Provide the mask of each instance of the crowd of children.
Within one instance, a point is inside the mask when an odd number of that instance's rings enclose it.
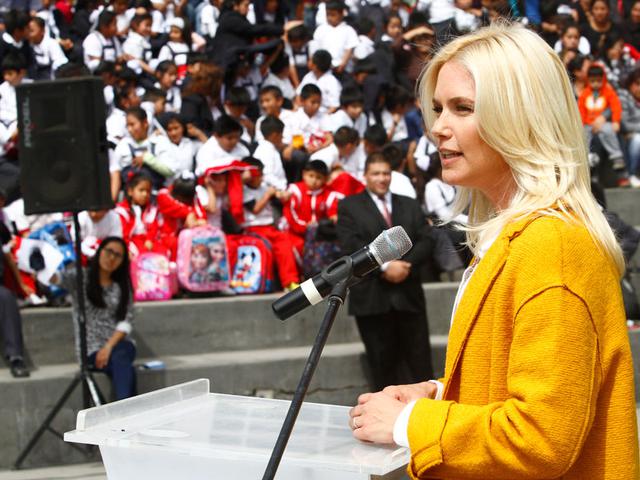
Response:
[[[157,254],[185,270],[186,283],[226,282],[233,292],[234,270],[246,275],[240,264],[260,253],[248,253],[249,238],[260,238],[272,256],[278,284],[290,290],[340,252],[333,242],[338,200],[363,190],[362,178],[366,157],[380,151],[393,166],[392,192],[421,200],[426,214],[442,216],[454,196],[453,188],[442,183],[437,174],[436,151],[425,132],[414,91],[419,73],[435,46],[500,17],[514,17],[538,31],[558,53],[570,74],[592,153],[594,169],[610,168],[616,184],[640,187],[640,71],[634,68],[640,53],[640,1],[560,0],[541,2],[494,0],[383,0],[362,2],[331,0],[317,2],[241,0],[150,1],[146,0],[89,0],[74,2],[31,1],[34,11],[6,10],[0,42],[0,66],[4,80],[0,87],[1,186],[10,204],[3,218],[16,235],[24,236],[34,229],[21,211],[17,181],[19,158],[15,88],[22,83],[91,74],[103,78],[111,189],[115,210],[82,213],[83,253],[90,257],[104,237],[122,236],[134,263],[145,254]],[[207,237],[194,237],[183,253],[179,233],[190,229],[210,229]]]

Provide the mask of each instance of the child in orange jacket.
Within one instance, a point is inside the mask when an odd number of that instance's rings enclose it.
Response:
[[[617,135],[620,130],[622,111],[621,103],[614,89],[608,84],[603,66],[595,65],[588,68],[588,84],[578,98],[578,106],[589,144],[592,136],[595,132],[613,164],[613,168],[617,170],[625,168],[623,153]]]

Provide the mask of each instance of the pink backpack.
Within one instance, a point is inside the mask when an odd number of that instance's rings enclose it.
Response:
[[[172,268],[168,258],[164,255],[156,253],[149,252],[138,255],[131,265],[131,274],[134,292],[134,301],[169,300],[177,290],[177,282],[176,278],[175,267]]]
[[[178,240],[177,261],[178,279],[181,286],[186,289],[193,292],[214,292],[229,288],[229,266],[227,244],[224,233],[218,228],[211,226],[203,226],[190,229],[185,229],[180,232]]]

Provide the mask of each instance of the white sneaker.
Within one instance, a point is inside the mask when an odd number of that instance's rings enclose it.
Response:
[[[629,178],[630,185],[634,188],[640,188],[640,178],[639,178],[635,175],[631,175]]]

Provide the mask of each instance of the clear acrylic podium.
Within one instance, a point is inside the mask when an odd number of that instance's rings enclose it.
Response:
[[[181,478],[192,480],[261,480],[289,405],[288,401],[209,393],[209,380],[200,379],[99,407],[78,412],[76,430],[64,434],[65,441],[99,446],[109,480],[140,479],[159,480]],[[277,480],[352,480],[404,478],[403,473],[410,456],[408,449],[392,446],[386,447],[362,443],[353,438],[348,423],[348,407],[304,403],[276,476]]]

